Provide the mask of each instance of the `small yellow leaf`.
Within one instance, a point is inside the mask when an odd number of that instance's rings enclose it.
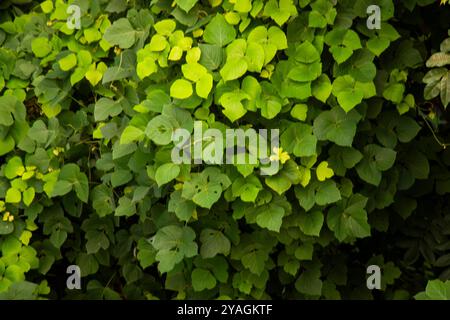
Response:
[[[196,38],[201,37],[203,34],[203,30],[201,29],[197,29],[193,31],[193,37]]]
[[[100,81],[102,78],[103,74],[99,71],[97,69],[95,65],[95,63],[92,63],[85,75],[85,78],[93,85],[91,86],[96,86]]]
[[[334,173],[334,171],[330,168],[328,166],[328,162],[324,161],[322,161],[318,166],[316,170],[316,174],[319,181],[324,181],[329,178],[333,177]]]
[[[27,246],[29,243],[32,236],[32,233],[30,231],[26,230],[24,230],[21,235],[20,238],[19,238],[22,243]]]
[[[220,5],[222,2],[222,0],[209,0],[209,2],[212,7],[216,7]],[[232,3],[231,0],[230,3]]]
[[[33,171],[29,171],[25,172],[22,176],[22,180],[24,181],[28,180],[34,176],[35,172]]]
[[[180,47],[176,46],[174,46],[171,50],[169,54],[168,60],[175,61],[177,61],[181,59],[183,52],[183,51]]]
[[[199,47],[194,47],[187,51],[186,57],[186,61],[188,64],[192,64],[198,62],[200,58],[201,54],[201,51]]]

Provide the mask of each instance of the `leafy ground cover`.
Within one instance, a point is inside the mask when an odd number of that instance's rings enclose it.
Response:
[[[239,299],[426,299],[449,298],[450,258],[450,142],[448,105],[450,101],[450,5],[433,0],[165,0],[61,1],[4,0],[0,4],[0,298],[101,299]],[[281,145],[273,159],[281,161],[278,170],[269,176],[260,174],[261,164],[215,165],[202,163],[176,164],[171,159],[173,131],[181,128],[193,133],[197,120],[206,129],[279,129]],[[381,290],[366,289],[366,266],[379,265],[383,271]],[[77,264],[81,269],[82,290],[68,290],[66,267]],[[376,4],[382,9],[380,29],[369,29],[367,7]],[[76,7],[80,14],[77,28]]]

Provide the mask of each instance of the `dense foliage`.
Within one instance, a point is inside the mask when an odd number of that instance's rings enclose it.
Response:
[[[0,298],[166,299],[183,298],[366,299],[450,298],[450,282],[439,282],[450,278],[450,143],[448,105],[450,101],[450,6],[435,0],[110,0],[43,1],[3,0],[0,9]],[[175,164],[171,159],[173,131],[181,127],[193,133],[195,120],[225,133],[226,128],[280,129],[280,149],[275,149],[281,167],[270,175],[262,175],[258,165]],[[369,291],[366,286],[366,267],[375,264],[382,268],[382,290]],[[82,290],[66,289],[67,266],[76,264],[81,268]],[[375,3],[381,7],[381,29],[369,30],[367,8]],[[80,30],[69,28],[68,4],[81,8]]]

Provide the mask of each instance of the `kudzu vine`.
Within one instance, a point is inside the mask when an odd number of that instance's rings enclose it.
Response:
[[[450,70],[450,10],[447,1],[427,0],[132,0],[44,0],[4,0],[0,4],[0,299],[219,299],[411,299],[448,298],[450,270],[449,221],[450,166],[449,135]],[[172,157],[177,129],[193,135],[186,148],[192,151],[199,143],[211,152],[214,136],[196,135],[197,129],[217,133],[226,148],[227,130],[279,130],[279,145],[273,147],[274,135],[267,136],[269,148],[255,163],[214,163],[212,153],[200,152],[205,161],[174,162]],[[382,272],[381,290],[369,290],[366,285],[366,267],[377,264]],[[81,272],[81,289],[67,288],[67,267],[76,265]],[[379,28],[368,28],[368,6],[380,7]],[[262,145],[238,145],[246,160]],[[263,169],[270,161],[280,163],[266,175]]]

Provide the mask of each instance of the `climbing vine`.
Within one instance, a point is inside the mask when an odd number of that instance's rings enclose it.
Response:
[[[435,298],[435,287],[445,290],[450,274],[449,230],[450,156],[449,146],[450,56],[450,10],[447,1],[425,0],[153,0],[71,0],[4,0],[0,4],[0,298],[145,299],[272,299]],[[183,147],[193,151],[199,143],[207,148],[216,136],[196,136],[197,131],[210,129],[226,138],[228,130],[264,129],[279,133],[279,145],[262,154],[255,162],[218,164],[215,154],[199,151],[204,161],[173,161],[175,131],[194,135]],[[383,272],[380,290],[370,291],[366,285],[366,267],[377,264]],[[79,266],[82,287],[72,290],[66,286],[68,266]],[[368,6],[380,7],[380,28],[368,28]],[[244,158],[260,151],[243,143]],[[267,162],[280,164],[268,171]]]

